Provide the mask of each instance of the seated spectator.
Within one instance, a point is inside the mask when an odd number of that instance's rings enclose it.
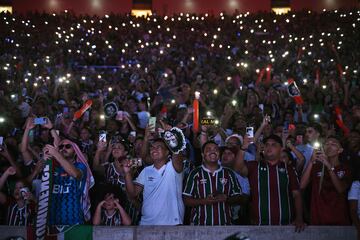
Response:
[[[29,188],[23,180],[16,181],[14,192],[13,192],[12,196],[6,196],[4,193],[0,192],[0,204],[8,205],[7,212],[8,217],[7,220],[7,224],[10,226],[28,226],[32,225],[35,217],[36,205],[36,201],[34,197],[30,191]],[[12,175],[16,175],[16,171],[14,167],[9,167],[0,178],[0,190],[2,189],[7,178]]]
[[[120,204],[120,202],[116,194],[117,191],[113,190],[109,190],[105,195],[103,201],[102,201],[97,205],[95,213],[93,219],[93,225],[116,226],[127,225],[131,225],[131,219],[124,209]]]

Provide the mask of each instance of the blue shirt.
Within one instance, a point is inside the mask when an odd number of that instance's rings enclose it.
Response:
[[[81,201],[84,188],[86,181],[86,167],[84,163],[77,162],[73,165],[82,172],[82,176],[80,180],[78,180],[71,176],[65,171],[63,167],[59,166],[55,167],[52,180],[53,184],[50,206],[50,225],[67,225],[84,224],[84,219]]]

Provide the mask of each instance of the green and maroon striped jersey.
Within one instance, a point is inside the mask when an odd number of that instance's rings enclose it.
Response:
[[[188,176],[183,195],[198,199],[205,198],[211,194],[224,194],[229,197],[241,194],[242,193],[234,172],[230,168],[219,167],[219,169],[212,173],[203,165],[194,169]],[[191,215],[191,223],[194,225],[231,225],[231,210],[229,204],[222,202],[220,203],[216,203],[212,205],[200,205],[193,208]]]
[[[260,225],[287,225],[291,223],[293,217],[292,210],[292,191],[299,190],[299,182],[295,170],[290,166],[285,165],[285,163],[281,162],[272,166],[266,162],[250,161],[252,162],[247,162],[248,171],[248,175],[251,191],[251,207],[252,223]]]

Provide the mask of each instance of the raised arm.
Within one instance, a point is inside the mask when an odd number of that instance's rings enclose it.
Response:
[[[101,221],[101,211],[102,207],[105,203],[105,200],[101,201],[97,206],[94,214],[93,221],[93,225],[100,225]]]
[[[138,197],[142,191],[143,189],[143,187],[139,185],[133,183],[133,180],[131,172],[130,163],[128,162],[127,164],[123,164],[123,168],[125,173],[125,185],[126,191],[129,196],[129,197],[134,199]]]
[[[29,117],[26,121],[24,133],[22,137],[22,140],[20,145],[20,149],[23,159],[25,165],[28,165],[33,159],[33,157],[31,153],[28,148],[29,140],[29,134],[30,130],[34,128],[35,126],[33,122],[33,118],[31,117]]]
[[[56,130],[52,127],[54,127],[50,119],[48,118],[46,118],[47,120],[46,124],[42,125],[46,128],[49,129],[50,133],[54,140],[53,145],[57,147],[57,145],[58,147],[61,140],[59,136],[56,132]]]
[[[310,182],[311,180],[311,173],[313,166],[313,164],[315,160],[316,151],[313,151],[313,154],[303,174],[302,175],[300,183],[300,189],[304,190]]]
[[[96,149],[95,156],[93,162],[93,170],[99,172],[103,174],[105,173],[105,169],[103,165],[102,167],[101,161],[101,158],[104,154],[106,150],[107,143],[102,141],[99,141],[97,145],[97,151]]]
[[[305,162],[305,158],[301,152],[292,144],[290,140],[287,140],[286,142],[286,146],[294,153],[298,161],[296,161],[296,170],[298,173],[302,172]]]
[[[237,172],[241,175],[245,177],[249,176],[248,175],[248,169],[244,159],[245,154],[245,150],[249,147],[250,143],[253,141],[252,138],[248,138],[246,134],[244,137],[244,142],[241,149],[237,152],[235,160],[234,169]]]
[[[46,145],[44,149],[44,152],[49,155],[55,158],[55,159],[64,169],[69,175],[79,180],[82,178],[82,172],[78,169],[70,162],[65,159],[54,146],[50,145]]]

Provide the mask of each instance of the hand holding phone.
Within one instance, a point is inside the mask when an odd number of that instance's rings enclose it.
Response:
[[[34,124],[37,125],[43,125],[47,123],[47,118],[43,117],[39,117],[41,118],[34,118]]]
[[[155,132],[156,122],[156,117],[150,117],[149,120],[149,125],[148,123],[149,127],[149,128],[151,132]]]
[[[107,142],[107,135],[106,131],[100,131],[99,136],[99,142]]]
[[[247,127],[246,130],[246,134],[248,138],[253,138],[254,136],[254,128],[252,127]]]
[[[0,136],[0,151],[1,153],[4,149],[4,137],[2,136]]]

